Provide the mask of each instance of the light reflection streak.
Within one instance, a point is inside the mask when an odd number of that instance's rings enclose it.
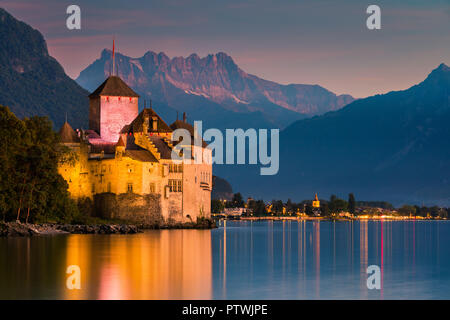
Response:
[[[382,218],[380,222],[381,230],[381,269],[381,286],[380,295],[381,299],[383,299],[383,295],[384,275],[384,231],[383,224],[384,222]]]
[[[316,283],[316,297],[320,299],[320,222],[316,221],[314,223],[314,233],[315,247],[314,245],[315,253],[315,263]]]
[[[365,297],[362,298],[367,298],[368,293],[367,290],[367,278],[368,256],[368,220],[362,220],[358,223],[360,223],[360,261],[361,271],[360,269],[361,275],[361,291]]]

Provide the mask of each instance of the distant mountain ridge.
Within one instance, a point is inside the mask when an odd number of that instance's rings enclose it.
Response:
[[[232,58],[224,53],[210,54],[202,59],[195,53],[186,58],[180,57],[170,58],[162,52],[158,54],[149,50],[145,55],[139,58],[133,58],[117,53],[116,58],[116,68],[120,77],[132,88],[142,96],[175,110],[191,112],[196,119],[209,121],[215,115],[210,113],[214,110],[223,121],[221,127],[226,123],[229,128],[236,128],[232,120],[237,120],[237,124],[241,124],[239,119],[234,119],[232,115],[239,117],[245,115],[259,121],[253,121],[256,126],[283,127],[295,120],[339,109],[354,100],[351,96],[347,95],[338,96],[322,87],[317,85],[281,85],[246,73],[236,65]],[[80,73],[76,81],[83,87],[91,91],[111,73],[112,65],[111,51],[104,48],[100,57]],[[221,117],[222,112],[227,115]]]
[[[304,199],[317,192],[325,198],[334,193],[344,197],[351,192],[355,193],[357,199],[390,201],[395,204],[405,203],[449,205],[450,201],[450,101],[450,69],[446,64],[441,64],[429,74],[424,81],[406,90],[395,91],[358,100],[337,111],[320,116],[295,122],[280,133],[280,170],[278,176],[268,177],[258,177],[249,170],[247,174],[253,176],[248,181],[240,176],[244,173],[238,168],[226,175],[219,169],[216,173],[225,178],[236,188],[248,192],[256,197]],[[275,189],[270,186],[281,186]]]
[[[17,20],[5,10],[0,7],[0,105],[8,106],[19,118],[32,115],[49,116],[57,129],[62,125],[67,114],[68,119],[74,127],[87,127],[88,111],[88,92],[67,76],[59,63],[49,55],[46,43],[41,33],[22,22]]]

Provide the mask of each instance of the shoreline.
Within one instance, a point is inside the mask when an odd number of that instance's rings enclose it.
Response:
[[[217,228],[216,222],[212,220],[206,220],[196,223],[178,223],[159,225],[147,225],[129,224],[125,223],[121,224],[114,223],[108,224],[79,225],[63,224],[51,224],[53,223],[38,224],[14,222],[0,222],[0,237],[19,237],[42,236],[64,235],[71,234],[100,234],[104,235],[119,234],[125,235],[141,233],[145,230],[172,229],[193,229],[204,230]]]
[[[409,217],[377,217],[363,218],[339,217],[335,218],[323,217],[301,217],[285,216],[287,217],[279,216],[270,216],[266,217],[241,217],[238,219],[224,219],[231,221],[281,221],[323,221],[447,221],[448,219],[441,218],[435,219],[437,218]]]

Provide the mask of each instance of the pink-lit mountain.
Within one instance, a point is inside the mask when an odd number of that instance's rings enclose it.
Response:
[[[339,109],[354,100],[350,95],[337,95],[318,85],[305,85],[299,84],[283,85],[248,74],[238,67],[231,57],[224,53],[219,53],[201,58],[195,53],[186,58],[180,57],[170,58],[163,53],[156,54],[150,51],[140,58],[133,58],[120,54],[116,54],[116,69],[119,76],[145,99],[152,99],[156,107],[167,106],[169,109],[188,112],[192,118],[210,121],[209,126],[215,125],[215,118],[221,118],[221,124],[217,127],[224,127],[225,123],[233,127],[237,125],[254,126],[284,127],[295,120]],[[104,49],[100,57],[84,70],[76,80],[81,86],[92,92],[111,72],[112,67],[111,51]]]

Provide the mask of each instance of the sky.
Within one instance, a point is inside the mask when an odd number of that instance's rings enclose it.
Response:
[[[82,70],[99,57],[102,48],[112,48],[112,36],[116,38],[116,50],[131,57],[142,57],[147,51],[164,52],[170,57],[185,56],[195,53],[204,56],[211,53],[224,52],[230,55],[245,72],[280,83],[318,84],[338,94],[348,93],[358,98],[391,91],[405,89],[425,79],[428,74],[441,63],[450,64],[450,0],[390,0],[386,1],[342,0],[169,0],[71,0],[0,0],[0,5],[18,19],[23,21],[40,31],[46,39],[50,54],[60,62],[69,76],[76,78]],[[81,9],[81,30],[69,30],[66,26],[66,7],[76,3]],[[376,3],[381,9],[381,30],[370,30],[366,27],[367,7]]]

